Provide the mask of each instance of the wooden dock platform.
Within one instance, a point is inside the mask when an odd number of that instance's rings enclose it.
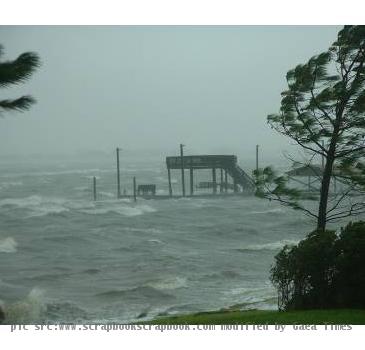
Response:
[[[172,197],[171,170],[176,169],[181,170],[182,186],[182,195],[186,196],[185,187],[185,170],[189,170],[190,176],[190,196],[194,196],[194,171],[202,169],[211,169],[212,173],[212,190],[213,194],[217,194],[218,183],[217,182],[217,171],[220,171],[220,180],[219,185],[220,193],[227,193],[229,188],[232,187],[235,193],[243,192],[250,193],[254,192],[255,186],[254,180],[238,165],[236,155],[194,155],[184,156],[181,148],[181,156],[166,157],[166,164],[168,172],[169,193]],[[229,186],[228,175],[232,180],[234,186]]]

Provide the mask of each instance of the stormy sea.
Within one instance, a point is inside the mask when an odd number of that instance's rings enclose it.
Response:
[[[269,280],[269,271],[275,255],[285,244],[296,243],[306,235],[314,225],[311,219],[279,204],[250,196],[241,196],[194,198],[180,198],[164,200],[138,198],[136,204],[132,199],[116,199],[116,173],[113,154],[75,158],[57,157],[52,159],[44,157],[30,157],[22,159],[2,159],[0,168],[0,302],[7,315],[6,323],[99,323],[111,322],[124,323],[150,319],[159,315],[172,315],[221,309],[236,305],[242,309],[275,309],[277,303],[275,291]],[[121,189],[124,194],[131,194],[133,175],[139,184],[156,183],[158,194],[168,194],[167,172],[162,157],[129,157],[121,154]],[[181,191],[180,172],[172,173],[173,191],[178,195]],[[195,174],[195,183],[209,179],[210,172],[201,171]],[[92,180],[96,176],[97,200],[93,201]]]

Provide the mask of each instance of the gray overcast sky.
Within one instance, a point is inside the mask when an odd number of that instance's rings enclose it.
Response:
[[[29,112],[7,114],[0,121],[0,154],[65,153],[92,150],[109,150],[118,145],[127,149],[150,149],[173,150],[179,142],[186,143],[195,153],[225,151],[233,153],[237,150],[254,149],[256,143],[260,143],[265,151],[272,154],[286,148],[287,141],[270,129],[266,123],[267,114],[278,111],[280,104],[280,92],[285,89],[285,76],[287,71],[325,49],[333,42],[340,27],[328,26],[309,26],[303,27],[283,26],[195,27],[147,26],[125,27],[56,27],[44,26],[26,27],[20,26],[0,28],[0,42],[5,48],[5,59],[13,59],[26,50],[39,52],[43,65],[25,85],[0,90],[1,98],[16,97],[21,94],[31,94],[39,101]]]

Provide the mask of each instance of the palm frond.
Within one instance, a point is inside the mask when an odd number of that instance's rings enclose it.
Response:
[[[0,62],[0,87],[5,87],[9,85],[15,84],[22,83],[29,79],[32,74],[36,68],[40,66],[40,59],[38,55],[33,52],[27,52],[20,55],[16,60],[12,61]],[[2,51],[2,47],[0,47],[0,55]]]
[[[32,96],[23,96],[19,98],[14,100],[5,99],[7,100],[0,100],[0,117],[2,111],[24,111],[29,109],[36,101]]]

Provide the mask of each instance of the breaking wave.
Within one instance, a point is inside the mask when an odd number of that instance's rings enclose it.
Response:
[[[38,322],[41,318],[46,309],[44,302],[43,304],[44,296],[43,291],[37,288],[33,288],[27,296],[27,297],[20,301],[9,305],[5,305],[4,309],[5,313],[5,324],[30,324]]]
[[[112,213],[120,214],[124,216],[130,216],[128,217],[134,216],[143,215],[142,214],[154,212],[156,211],[156,209],[148,205],[131,206],[111,205],[113,206],[109,206],[97,208],[82,210],[80,211],[86,214],[97,215]]]
[[[289,240],[285,239],[283,240],[277,241],[269,243],[261,244],[248,245],[244,247],[238,248],[236,248],[236,250],[243,251],[252,251],[271,250],[278,250],[282,248],[286,245],[295,245],[300,241],[298,240]]]
[[[284,213],[285,211],[285,209],[281,208],[274,208],[276,209],[271,209],[260,211],[255,211],[247,212],[247,214],[251,214],[255,215],[262,214],[279,213]]]
[[[8,237],[0,241],[0,253],[13,253],[17,252],[17,243],[12,237]]]
[[[158,290],[171,290],[188,287],[187,286],[187,279],[182,277],[171,277],[173,278],[169,278],[157,281],[156,281],[149,282],[145,285],[151,287]]]
[[[260,286],[244,287],[240,287],[234,288],[223,293],[224,294],[223,299],[227,299],[231,302],[235,300],[239,303],[231,306],[231,308],[242,309],[248,309],[260,307],[258,308],[263,309],[276,309],[277,296],[275,288],[268,282]]]
[[[69,210],[65,205],[66,201],[64,199],[56,198],[45,198],[37,195],[33,195],[28,197],[22,198],[9,198],[0,200],[0,206],[2,207],[9,206],[14,207],[17,209],[25,209],[29,211],[29,215],[27,217],[43,216],[54,213],[57,214]]]
[[[12,182],[2,182],[0,185],[0,190],[7,190],[9,188],[17,186],[22,186],[23,184],[23,182],[19,181],[14,181]]]
[[[158,290],[152,287],[146,286],[140,286],[134,288],[119,290],[112,290],[105,292],[99,293],[95,295],[96,297],[109,300],[130,299],[136,300],[137,299],[145,299],[149,300],[153,299],[158,300],[164,300],[167,298],[173,298],[175,297],[160,290]]]
[[[146,204],[134,205],[127,205],[130,203],[129,199],[125,200],[106,200],[95,203],[90,201],[82,200],[68,200],[64,198],[58,198],[44,197],[36,195],[23,198],[9,198],[0,200],[0,207],[10,207],[16,209],[22,209],[27,210],[26,218],[45,216],[49,214],[58,214],[72,210],[87,214],[100,214],[115,213],[127,216],[137,216],[142,214],[155,212],[156,209]]]
[[[187,279],[180,277],[171,277],[169,278],[153,281],[148,282],[143,285],[132,288],[125,289],[119,290],[112,290],[96,294],[95,296],[100,298],[107,299],[153,299],[162,301],[167,298],[173,299],[176,297],[171,294],[167,293],[170,291],[181,288],[187,288]]]

